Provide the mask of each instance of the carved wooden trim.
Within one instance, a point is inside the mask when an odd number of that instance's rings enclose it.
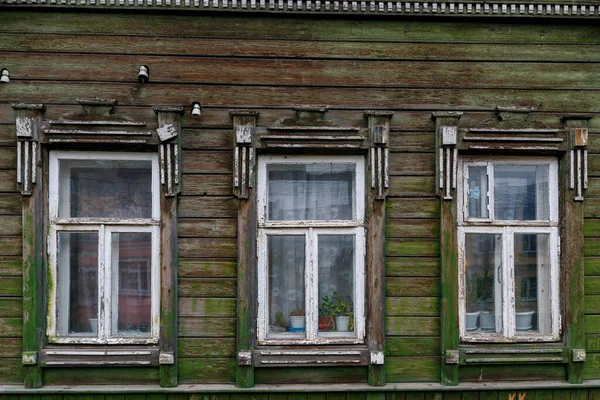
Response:
[[[184,111],[183,107],[154,106],[153,108],[158,117],[158,128],[156,129],[160,142],[158,149],[159,153],[159,158],[160,180],[164,195],[168,197],[172,197],[178,195],[181,191],[182,158],[181,149],[181,139],[180,114]]]
[[[458,129],[457,125],[462,113],[458,112],[440,112],[432,114],[435,120],[436,138],[436,149],[437,153],[436,162],[436,181],[440,197],[445,200],[452,200],[456,188],[458,148],[457,150],[458,136]]]
[[[256,121],[258,114],[257,112],[239,112],[233,111],[229,113],[233,117],[234,134],[233,177],[233,192],[239,198],[247,199],[249,196],[250,189],[254,187],[256,159],[255,150],[255,141]]]
[[[253,352],[253,362],[256,366],[263,367],[279,367],[300,366],[304,367],[329,366],[362,366],[369,365],[370,359],[370,353],[366,347],[352,347],[348,348],[316,349],[293,349],[295,350],[274,348],[264,349],[258,349]],[[383,354],[381,354],[381,361],[383,358]]]
[[[381,111],[366,111],[365,115],[368,119],[368,125],[370,137],[369,163],[371,188],[375,194],[375,199],[379,200],[383,200],[387,197],[389,185],[389,140],[390,122],[393,112]]]

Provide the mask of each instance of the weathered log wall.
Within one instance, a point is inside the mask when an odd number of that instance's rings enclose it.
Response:
[[[16,188],[16,156],[12,102],[45,103],[47,120],[78,108],[74,99],[94,96],[119,100],[119,110],[139,119],[155,121],[152,104],[186,105],[198,100],[203,104],[202,118],[183,117],[183,189],[179,206],[179,377],[181,383],[229,383],[235,381],[236,283],[236,228],[237,204],[231,190],[232,126],[229,108],[247,108],[260,111],[258,126],[269,126],[280,118],[292,116],[292,104],[330,105],[328,116],[354,126],[364,126],[364,109],[396,109],[391,125],[390,195],[387,200],[386,293],[386,382],[440,382],[440,334],[439,203],[434,189],[435,144],[431,111],[463,110],[462,126],[473,126],[491,116],[497,105],[537,107],[536,117],[554,128],[561,127],[560,117],[565,113],[600,111],[600,36],[594,24],[527,24],[516,21],[494,22],[321,19],[300,19],[234,15],[121,14],[5,11],[0,15],[0,66],[10,69],[11,83],[0,85],[0,383],[22,382],[20,357],[22,324],[21,197]],[[585,204],[586,320],[588,358],[585,378],[600,378],[600,133],[600,116],[590,121],[590,184]],[[89,368],[75,370],[47,369],[44,377],[47,384],[157,383],[158,371],[152,368]],[[367,368],[257,369],[255,383],[366,382]],[[565,379],[565,366],[461,367],[461,381]],[[458,393],[399,393],[374,396],[383,399],[460,398]],[[150,84],[137,84],[138,66],[150,66]],[[572,391],[559,398],[595,399],[599,393]],[[535,398],[552,398],[552,392],[535,391]],[[481,392],[481,398],[498,399],[498,392]],[[344,395],[330,394],[318,397],[343,400]],[[477,399],[480,393],[464,393],[463,397]],[[271,395],[281,400],[288,395]]]

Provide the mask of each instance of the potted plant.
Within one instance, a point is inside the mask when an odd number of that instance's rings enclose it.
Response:
[[[324,296],[321,303],[319,307],[319,316],[318,323],[320,332],[321,331],[327,332],[332,330],[335,326],[333,316],[333,311],[336,305],[330,300],[328,296]]]
[[[272,326],[272,330],[276,332],[284,332],[288,329],[287,328],[285,320],[283,313],[279,311],[275,313],[275,324],[277,325]]]
[[[290,332],[303,332],[305,328],[305,313],[304,309],[296,308],[290,312]]]
[[[336,331],[343,332],[349,332],[351,325],[351,318],[353,315],[352,310],[352,306],[347,304],[343,302],[341,296],[337,292],[333,292],[333,296],[335,307],[332,314],[334,315],[335,319],[335,323]]]

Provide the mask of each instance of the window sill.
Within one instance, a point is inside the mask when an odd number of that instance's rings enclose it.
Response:
[[[94,347],[90,346],[82,347],[64,347],[50,347],[46,348],[41,351],[41,363],[43,367],[61,367],[76,366],[80,367],[91,366],[157,366],[159,363],[159,350],[157,346],[116,347]]]
[[[542,363],[546,364],[553,363],[557,363],[564,364],[569,363],[569,350],[564,344],[554,345],[515,345],[511,344],[506,346],[473,346],[461,345],[459,348],[460,360],[459,365],[466,365],[495,364],[520,364]]]
[[[370,354],[368,348],[364,345],[358,346],[347,346],[299,348],[264,346],[258,347],[251,353],[254,367],[317,366],[362,366],[369,365]]]

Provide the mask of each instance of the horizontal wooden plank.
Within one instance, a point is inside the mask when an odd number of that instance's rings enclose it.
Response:
[[[132,18],[127,14],[79,13],[52,13],[47,16],[25,11],[12,11],[0,16],[0,32],[54,34],[80,34],[141,36],[184,37],[238,38],[241,31],[247,39],[280,39],[350,41],[385,42],[443,42],[547,44],[585,43],[591,45],[600,43],[593,25],[527,24],[491,24],[486,21],[465,21],[457,20],[435,21],[389,19],[365,20],[358,24],[352,19],[320,20],[297,18],[276,19],[255,15],[251,18],[236,15],[214,16],[178,15],[174,24],[172,15],[142,15]],[[267,31],[263,26],[270,26]]]
[[[401,219],[407,218],[409,219],[422,218],[435,219],[440,217],[440,210],[439,199],[435,198],[412,198],[408,199],[404,198],[389,198],[386,203],[387,217],[393,219]]]
[[[179,296],[184,297],[235,297],[237,292],[236,279],[230,278],[179,278]]]
[[[23,272],[23,264],[22,257],[0,257],[0,276],[21,276]]]
[[[440,332],[440,319],[431,317],[386,317],[386,335],[391,336],[439,336]]]
[[[586,362],[584,365],[583,378],[586,379],[596,379],[600,378],[600,356],[599,352],[594,354],[591,354],[587,357]]]
[[[0,297],[0,317],[21,317],[23,312],[23,299],[20,297]],[[6,277],[1,278],[2,284]]]
[[[236,202],[233,198],[221,197],[191,196],[181,196],[179,202],[179,218],[237,218],[237,207]]]
[[[191,98],[201,98],[204,104],[214,107],[239,107],[250,108],[290,106],[294,104],[327,104],[333,108],[388,109],[399,108],[429,110],[467,110],[492,111],[499,103],[539,108],[549,112],[591,112],[600,101],[600,90],[588,90],[585,96],[572,96],[571,90],[519,90],[503,89],[475,90],[459,88],[402,88],[392,89],[344,87],[304,87],[300,90],[289,86],[275,86],[188,85],[182,98],[181,86],[176,84],[141,86],[137,82],[127,83],[107,83],[93,87],[96,95],[103,98],[114,98],[122,105],[181,104]],[[9,102],[19,99],[23,102],[37,103],[50,101],[55,104],[71,104],[75,98],[89,96],[89,83],[80,82],[30,81],[13,81],[0,92],[0,102]],[[202,160],[196,156],[191,158],[184,156],[184,169],[189,172],[202,167],[205,171],[231,169],[231,165],[225,157]],[[186,165],[189,161],[197,165]]]
[[[220,338],[229,337],[231,338],[235,337],[236,322],[236,318],[219,318],[213,317],[205,318],[181,317],[179,320],[179,328],[178,335],[182,337],[216,337]]]
[[[401,276],[423,276],[438,277],[440,274],[440,263],[438,258],[418,257],[386,257],[386,276],[390,277]]]
[[[0,193],[15,193],[18,191],[17,187],[16,170],[12,169],[6,170],[0,170]]]
[[[600,295],[600,276],[586,276],[584,279],[584,291],[586,295]]]
[[[387,357],[385,365],[386,378],[386,382],[392,383],[401,382],[438,382],[440,378],[440,357]]]
[[[16,169],[17,162],[17,156],[16,147],[0,147],[0,169],[4,169],[9,170]]]
[[[184,298],[179,298],[179,305],[178,312],[179,316],[202,317],[236,317],[236,299],[232,298]]]
[[[137,368],[131,367],[112,367],[108,368],[102,367],[90,367],[88,368],[47,368],[43,369],[44,375],[44,383],[47,385],[66,385],[71,386],[81,384],[83,381],[89,384],[106,385],[126,385],[141,384],[156,385],[159,379],[158,368],[144,367]]]
[[[187,174],[196,173],[230,173],[231,175],[233,160],[233,153],[231,150],[227,151],[211,151],[189,150],[183,152],[183,172]]]
[[[435,153],[417,153],[395,152],[390,152],[389,169],[390,175],[408,175],[415,176],[428,175],[426,176],[434,175],[435,165]]]
[[[23,369],[21,361],[21,357],[16,358],[0,358],[0,374],[1,380],[3,384],[23,384]]]
[[[596,197],[600,197],[600,177],[589,177],[588,180],[588,188],[585,193],[586,198]]]
[[[393,256],[417,256],[434,257],[439,256],[440,250],[439,239],[413,238],[408,239],[398,238],[389,238],[386,242],[386,255]]]
[[[591,353],[600,353],[600,334],[586,334],[585,336],[586,350],[587,351]]]
[[[216,257],[220,257],[224,258],[231,257],[235,257],[237,253],[237,243],[235,239],[231,238],[189,238],[186,237],[178,239],[179,255],[184,258],[187,257],[205,257],[209,258]]]
[[[231,174],[200,174],[187,174],[183,176],[183,182],[184,182],[182,195],[188,196],[192,195],[201,196],[233,196],[232,186],[233,186],[232,178]]]
[[[0,256],[16,256],[22,254],[23,245],[22,236],[0,236]]]
[[[190,338],[187,337],[178,339],[178,356],[184,358],[192,358],[196,357],[205,358],[224,358],[235,357],[236,351],[236,345],[235,338]]]
[[[356,383],[367,383],[367,367],[300,367],[278,368],[255,368],[255,384],[311,384]]]
[[[389,195],[393,197],[431,197],[435,195],[435,178],[428,176],[390,176]]]
[[[391,316],[439,316],[440,310],[440,297],[386,297],[385,309],[386,315]]]
[[[220,359],[210,358],[180,358],[178,364],[178,378],[180,383],[201,383],[205,384],[216,383],[231,383],[235,382],[235,358]]]
[[[585,238],[600,237],[600,219],[585,219],[584,222],[584,234]],[[596,202],[599,200],[591,198],[588,198],[588,202]]]
[[[196,150],[212,150],[216,149],[223,150],[233,150],[233,128],[219,129],[209,129],[187,128],[182,131],[182,147],[183,151]]]
[[[7,215],[21,215],[22,207],[22,198],[21,194],[11,194],[0,194],[0,214]]]
[[[413,220],[409,219],[400,219],[396,220],[388,219],[386,222],[386,238],[398,238],[417,237],[424,238],[439,237],[440,220],[430,219],[432,220],[420,219]]]
[[[236,278],[237,265],[235,261],[205,260],[207,259],[180,259],[178,271],[180,278],[204,278],[225,277]]]
[[[86,52],[106,54],[168,54],[206,56],[219,56],[295,58],[374,59],[414,60],[497,61],[555,61],[560,53],[568,61],[600,61],[596,46],[576,45],[567,45],[561,46],[539,44],[535,45],[521,44],[506,45],[499,43],[494,44],[494,51],[490,51],[489,45],[472,43],[445,43],[442,47],[437,43],[404,43],[400,46],[389,43],[372,42],[367,46],[359,42],[330,42],[322,41],[312,42],[281,40],[227,40],[207,38],[185,37],[172,38],[168,37],[155,38],[139,36],[134,41],[125,36],[95,36],[93,40],[86,41]],[[57,34],[31,35],[23,35],[16,33],[2,33],[0,37],[0,51],[13,51],[73,53],[81,53],[81,37]]]
[[[404,122],[400,116],[400,126],[392,126],[393,129],[401,129],[401,132],[395,131],[390,132],[390,150],[394,152],[435,152],[435,137],[433,133],[434,127],[427,125],[427,116],[423,115],[424,120],[420,124],[413,126],[422,129],[429,129],[425,132],[420,131],[418,132],[408,131],[409,127]]]
[[[586,256],[600,256],[600,236],[592,237],[588,237],[590,236],[584,238],[584,246],[583,248],[585,257]]]
[[[591,257],[587,256],[589,257],[585,257],[584,261],[585,275],[588,276],[600,275],[600,257]]]
[[[403,356],[439,356],[440,352],[440,338],[436,337],[390,337],[386,339],[386,357]]]
[[[440,295],[441,290],[440,279],[436,277],[386,277],[386,296],[391,297],[406,297],[410,296],[421,297],[436,297]]]
[[[486,383],[508,381],[527,381],[550,380],[566,380],[566,369],[563,365],[557,364],[547,364],[542,367],[535,365],[497,365],[475,366],[462,366],[459,370],[459,380],[462,382],[477,382]]]
[[[236,237],[237,233],[237,220],[231,219],[209,219],[187,218],[180,218],[178,221],[178,235],[180,238],[187,237],[203,237],[226,238]]]
[[[585,297],[585,313],[588,314],[600,314],[600,295],[592,295],[586,294]]]
[[[584,319],[585,323],[585,329],[586,333],[600,333],[600,315],[585,315]]]
[[[21,276],[4,276],[1,278],[0,291],[0,296],[5,297],[18,296],[18,297],[22,296],[23,292],[23,280]]]
[[[21,357],[22,349],[22,338],[2,338],[0,341],[0,358],[16,358]]]
[[[22,318],[4,317],[0,317],[0,337],[20,337],[22,334]]]
[[[252,85],[296,85],[299,81],[305,86],[344,86],[375,87],[440,87],[546,89],[551,81],[553,88],[568,89],[599,89],[600,74],[593,63],[536,63],[448,61],[420,61],[297,59],[206,57],[173,56],[161,54],[144,56],[144,64],[150,68],[152,83],[229,84],[234,81]],[[0,52],[3,64],[11,73],[11,78],[17,80],[44,80],[49,76],[57,80],[108,82],[130,82],[134,71],[141,61],[138,55],[26,53]],[[471,79],[463,79],[466,74]]]
[[[3,235],[10,236],[21,236],[22,232],[22,225],[21,220],[22,220],[21,216],[15,215],[10,216],[0,215],[0,227],[2,227],[0,235],[5,236]]]

